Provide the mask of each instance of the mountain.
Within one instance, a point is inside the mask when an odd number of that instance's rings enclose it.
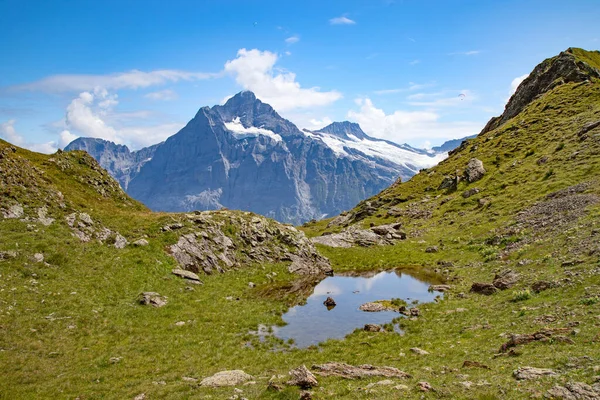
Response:
[[[125,145],[119,145],[112,142],[97,138],[86,138],[82,137],[75,140],[69,144],[64,148],[65,151],[76,150],[81,150],[85,151],[97,160],[99,164],[111,174],[119,183],[126,190],[130,182],[139,172],[142,166],[147,162],[152,159],[156,150],[162,143],[147,147],[133,152]]]
[[[473,139],[473,138],[477,137],[476,133],[475,135],[468,136],[460,139],[456,139],[450,140],[445,142],[439,146],[432,147],[432,151],[436,153],[447,153],[455,149],[461,145],[465,140]]]
[[[97,139],[80,138],[68,145],[65,150],[86,150],[121,183],[130,195],[154,210],[171,211],[209,210],[223,208],[248,210],[285,222],[299,223],[339,213],[390,185],[399,178],[406,180],[423,168],[430,167],[444,158],[445,154],[426,151],[370,137],[356,124],[348,122],[336,122],[318,131],[299,130],[294,124],[280,116],[271,106],[260,101],[252,92],[244,91],[232,97],[223,105],[201,108],[196,115],[183,129],[160,144],[131,153],[126,147]]]
[[[521,85],[513,98],[519,102],[532,90],[529,102],[509,105],[495,127],[462,144],[442,162],[357,204],[348,212],[334,218],[308,223],[298,229],[248,212],[225,210],[182,213],[155,213],[127,195],[113,178],[85,151],[37,154],[0,140],[0,358],[0,399],[102,398],[151,399],[162,398],[250,398],[371,398],[522,399],[599,399],[598,356],[600,301],[600,82],[600,52],[570,49],[543,62],[532,74],[532,81],[553,80],[553,87]],[[295,342],[274,335],[295,315],[301,314],[303,304],[322,307],[327,316],[342,311],[343,317],[357,325],[342,339],[331,339],[309,348],[295,348]],[[353,302],[345,313],[342,299],[379,299],[378,303],[397,311],[367,315],[381,318],[379,325],[358,323],[356,315],[364,316]],[[390,284],[381,270],[416,277],[389,298],[382,298],[370,283]],[[324,333],[335,327],[331,321],[311,317],[303,323]],[[256,131],[240,119],[235,130],[256,140]],[[286,138],[285,126],[266,125],[260,128]],[[417,296],[430,288],[435,301],[424,302]],[[321,305],[329,296],[338,304],[333,310]],[[342,243],[343,247],[313,246],[312,242]],[[338,276],[336,280],[322,280],[332,267]],[[576,80],[568,80],[576,71],[589,71]],[[345,132],[349,140],[358,133]]]

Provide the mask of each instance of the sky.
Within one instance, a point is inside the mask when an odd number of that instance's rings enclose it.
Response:
[[[490,118],[502,113],[505,103],[517,86],[538,63],[570,47],[600,50],[600,5],[597,0],[502,0],[362,0],[244,1],[240,0],[182,1],[0,0],[0,137],[14,144],[48,154],[81,136],[103,138],[137,149],[160,142],[179,131],[203,106],[221,104],[240,90],[250,90],[301,128],[318,129],[333,121],[355,121],[371,136],[427,148],[448,140],[478,133]]]

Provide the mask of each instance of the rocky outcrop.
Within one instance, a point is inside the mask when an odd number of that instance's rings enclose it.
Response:
[[[300,367],[290,370],[289,374],[291,377],[287,384],[293,386],[298,386],[303,389],[308,389],[315,386],[318,386],[318,382],[316,378],[308,369],[305,365],[300,366]]]
[[[569,338],[563,335],[571,330],[568,328],[547,328],[531,334],[515,334],[511,335],[509,341],[503,344],[500,349],[500,353],[504,353],[517,346],[522,345],[536,341],[548,342],[551,340],[556,342],[560,342],[572,344],[575,343]]]
[[[593,385],[589,385],[581,382],[568,382],[563,386],[557,385],[547,391],[545,398],[553,399],[572,400],[595,400],[600,399],[600,382]]]
[[[331,362],[318,365],[313,365],[311,369],[315,371],[316,374],[323,376],[335,376],[350,379],[365,378],[377,376],[404,378],[411,378],[410,375],[396,368],[387,366],[379,367],[367,364],[355,366],[343,363],[335,362]]]
[[[111,245],[118,249],[124,248],[128,243],[127,239],[119,233],[103,226],[100,223],[93,221],[89,214],[85,213],[79,213],[75,212],[70,214],[65,217],[67,224],[72,229],[72,235],[84,242],[88,242],[94,239],[98,240],[101,243]]]
[[[157,308],[165,306],[167,302],[166,298],[158,293],[154,292],[142,292],[139,297],[139,303],[143,305],[149,305]]]
[[[182,270],[207,274],[220,273],[252,263],[267,263],[290,262],[289,272],[305,275],[331,274],[332,270],[328,260],[318,254],[313,244],[303,233],[291,226],[283,225],[269,219],[249,213],[226,211],[224,212],[202,212],[184,215],[188,222],[179,229],[182,233],[177,242],[169,247],[170,254],[176,259]]]
[[[519,86],[508,102],[502,115],[491,119],[484,128],[480,134],[484,134],[495,129],[517,115],[538,96],[551,90],[557,86],[565,83],[589,81],[593,78],[600,78],[600,70],[579,58],[577,53],[582,50],[570,48],[557,56],[547,59],[535,67],[529,75]]]
[[[347,248],[355,246],[367,247],[377,245],[391,245],[400,240],[406,239],[406,235],[401,229],[401,224],[396,223],[394,224],[383,225],[372,227],[369,229],[362,229],[356,225],[352,225],[339,233],[320,236],[312,238],[313,242],[332,247],[340,247]]]
[[[484,168],[482,161],[476,158],[471,158],[466,167],[464,175],[466,180],[470,183],[475,182],[479,180],[485,175],[486,171]]]

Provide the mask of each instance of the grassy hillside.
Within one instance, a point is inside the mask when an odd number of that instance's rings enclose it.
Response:
[[[363,202],[350,212],[349,224],[365,227],[401,221],[408,238],[394,246],[340,249],[320,247],[337,272],[403,268],[423,277],[435,275],[453,286],[441,301],[420,306],[420,318],[400,320],[405,335],[356,331],[341,341],[333,340],[301,351],[270,336],[264,341],[249,333],[260,325],[282,324],[281,313],[311,292],[313,278],[303,282],[288,272],[285,263],[250,263],[228,273],[203,276],[204,285],[192,285],[170,273],[178,265],[167,251],[182,233],[162,230],[163,226],[186,219],[182,214],[153,213],[125,195],[111,178],[85,153],[73,152],[43,156],[0,142],[0,209],[3,213],[22,205],[23,216],[0,219],[0,393],[0,398],[132,399],[144,393],[146,399],[229,398],[298,399],[299,388],[268,389],[268,379],[297,367],[331,361],[395,367],[412,375],[407,379],[392,379],[393,384],[368,386],[385,378],[354,380],[318,377],[319,385],[311,391],[314,399],[431,398],[466,399],[515,399],[543,397],[551,387],[569,382],[593,383],[600,371],[600,126],[586,130],[585,126],[600,120],[600,80],[592,77],[586,81],[561,83],[529,103],[518,116],[466,143],[442,163]],[[66,218],[74,212],[87,212],[95,224],[124,236],[130,244],[117,250],[112,239],[83,242],[75,236]],[[220,371],[239,368],[255,377],[252,385],[215,389],[199,386],[199,380]],[[490,283],[496,273],[508,269],[518,273],[516,285],[488,296],[469,292],[473,282]],[[446,177],[461,177],[471,158],[482,160],[486,174],[473,184],[462,178],[455,188],[438,189]],[[511,335],[559,328],[546,340],[538,340],[501,352]],[[512,371],[527,366],[553,369],[557,376],[516,382]],[[145,290],[167,296],[167,305],[160,308],[139,305],[137,296]],[[307,224],[302,230],[312,236],[344,230],[347,225],[327,227],[330,220]],[[578,61],[595,63],[599,54],[573,50]],[[214,218],[252,218],[244,213],[221,211]],[[544,279],[553,287],[537,293],[531,285]],[[223,222],[222,229],[235,237],[236,226]],[[426,380],[434,390],[422,393],[417,384]],[[465,361],[477,361],[488,368],[463,366]],[[419,356],[409,350],[416,346],[431,353]],[[132,246],[140,237],[149,240],[149,246]],[[465,198],[462,193],[475,187],[480,191]]]

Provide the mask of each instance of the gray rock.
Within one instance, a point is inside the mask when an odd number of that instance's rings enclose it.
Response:
[[[460,177],[458,176],[459,175],[455,176],[448,175],[444,177],[437,190],[445,190],[452,191],[456,190],[460,181]]]
[[[470,291],[471,292],[486,295],[491,295],[497,292],[499,290],[493,285],[494,284],[477,282],[472,284]]]
[[[369,303],[362,304],[359,308],[359,310],[367,312],[377,312],[384,311],[388,310],[383,304],[375,302],[367,302]]]
[[[149,244],[148,240],[144,239],[141,239],[134,241],[132,244],[137,247],[141,247],[149,245]]]
[[[471,183],[475,182],[481,179],[485,175],[486,171],[484,168],[482,161],[476,158],[471,158],[468,163],[465,172],[465,177],[468,182]]]
[[[600,399],[600,385],[591,386],[581,382],[568,382],[563,386],[557,385],[547,391],[545,398],[569,400],[595,400]]]
[[[188,271],[181,269],[173,269],[172,272],[173,274],[190,281],[202,283],[198,275],[190,271]]]
[[[429,355],[430,353],[424,350],[417,347],[413,347],[415,348],[411,348],[410,351],[418,355]]]
[[[502,271],[495,275],[493,282],[493,285],[497,288],[501,290],[505,290],[515,285],[519,280],[519,274],[512,270],[508,269]]]
[[[471,188],[462,193],[462,197],[464,198],[468,198],[480,192],[481,191],[477,188]]]
[[[118,249],[122,249],[126,247],[128,243],[126,239],[121,235],[118,233],[116,233],[114,247]]]
[[[140,304],[146,305],[150,305],[157,308],[165,306],[167,302],[166,298],[155,292],[144,292],[140,294],[139,299]]]
[[[33,260],[38,263],[40,263],[44,261],[44,257],[42,253],[35,253],[33,256]]]
[[[16,251],[10,250],[8,251],[0,251],[0,261],[16,258],[18,254]]]
[[[452,286],[450,285],[441,284],[439,285],[430,285],[430,288],[429,286],[428,291],[434,291],[445,292],[449,290],[451,290]]]
[[[339,233],[321,236],[312,238],[312,242],[332,247],[336,247],[347,248],[357,246],[368,247],[378,245],[391,245],[406,238],[406,234],[395,228],[399,227],[399,224],[393,224],[391,225],[384,225],[366,230],[354,225],[350,226]]]
[[[290,370],[289,374],[291,377],[290,381],[288,381],[288,385],[297,386],[303,389],[308,389],[318,385],[318,382],[315,376],[309,371],[305,365],[300,366],[300,367]]]
[[[427,253],[437,253],[439,250],[438,246],[429,246],[431,247],[427,247],[425,251]]]
[[[20,218],[24,215],[24,211],[23,207],[19,204],[11,205],[8,209],[3,211],[3,214],[4,218],[9,219],[16,219]]]
[[[216,387],[230,386],[234,386],[242,384],[253,379],[253,377],[241,370],[229,370],[223,371],[217,373],[212,376],[203,379],[200,383],[201,386]]]
[[[514,378],[518,380],[529,380],[538,379],[544,377],[550,377],[559,376],[556,372],[550,369],[530,367],[521,367],[516,370],[513,373]]]
[[[47,226],[51,225],[55,220],[55,219],[48,217],[47,214],[48,212],[47,207],[43,207],[38,209],[37,214],[38,212],[38,220],[42,225]]]

